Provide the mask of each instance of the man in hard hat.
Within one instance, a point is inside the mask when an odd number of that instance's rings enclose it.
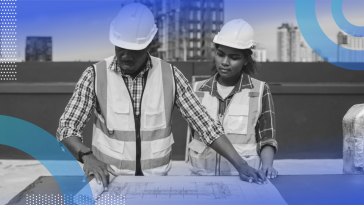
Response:
[[[115,45],[115,55],[105,59],[86,69],[77,83],[75,90],[60,120],[57,132],[57,137],[74,155],[78,160],[84,163],[84,170],[86,175],[94,174],[97,181],[106,187],[108,183],[108,173],[115,175],[135,175],[139,176],[160,175],[166,175],[171,167],[171,153],[173,138],[171,130],[173,108],[175,104],[184,117],[201,136],[201,140],[231,162],[239,172],[241,180],[260,182],[265,182],[264,174],[252,168],[240,157],[224,134],[222,126],[210,117],[200,103],[189,85],[188,81],[178,69],[166,62],[149,55],[148,50],[150,44],[157,31],[153,15],[149,9],[140,3],[134,3],[123,7],[111,24],[109,36],[111,43]],[[94,123],[92,145],[92,150],[82,143],[82,131],[91,115],[92,111],[95,111],[96,119]]]

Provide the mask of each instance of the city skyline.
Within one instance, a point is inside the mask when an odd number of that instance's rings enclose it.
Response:
[[[52,36],[53,42],[53,61],[96,61],[113,54],[114,49],[108,39],[109,24],[120,9],[120,1],[113,0],[105,1],[76,1],[71,5],[67,4],[67,1],[31,1],[19,0],[17,3],[18,16],[17,27],[17,57],[20,61],[25,59],[25,41],[27,36]],[[272,61],[276,61],[277,37],[277,28],[283,23],[288,23],[297,26],[295,15],[294,1],[286,0],[276,1],[258,0],[254,1],[248,0],[243,2],[234,0],[224,0],[224,22],[237,18],[242,18],[252,25],[255,32],[255,40],[267,51],[266,55],[268,60]],[[324,32],[333,42],[337,43],[337,35],[340,30],[334,21],[331,13],[330,0],[318,0],[316,6],[321,10],[317,14],[318,20]],[[363,19],[363,14],[359,11],[364,5],[361,1],[348,0],[343,3],[344,16],[352,23],[359,26],[364,26]],[[67,16],[64,15],[63,10],[67,10]],[[315,48],[311,48],[306,45],[307,49],[315,50]],[[98,15],[94,15],[97,10]],[[301,40],[305,43],[304,39]]]

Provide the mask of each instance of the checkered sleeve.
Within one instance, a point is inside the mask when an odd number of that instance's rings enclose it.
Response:
[[[76,85],[74,92],[71,98],[66,107],[64,112],[61,117],[59,122],[59,126],[57,130],[56,136],[59,141],[72,136],[76,136],[81,138],[81,140],[83,139],[81,134],[95,107],[96,98],[94,90],[94,75],[95,75],[93,67],[88,67],[83,73]]]
[[[175,75],[176,87],[176,106],[180,111],[182,115],[192,127],[196,131],[200,134],[202,140],[206,145],[210,145],[215,140],[225,133],[224,132],[221,124],[210,117],[204,107],[200,103],[197,97],[193,91],[188,81],[180,71],[174,66]]]
[[[276,131],[275,126],[276,128],[275,119],[275,114],[273,100],[272,95],[270,91],[269,86],[265,83],[263,92],[262,101],[262,111],[257,123],[256,128],[255,128],[258,134],[257,136],[258,148],[259,154],[263,147],[268,145],[274,147],[276,153],[278,146],[276,139]]]

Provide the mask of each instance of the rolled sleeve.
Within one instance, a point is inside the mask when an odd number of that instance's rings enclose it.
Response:
[[[255,128],[256,129],[258,146],[258,153],[260,154],[261,151],[263,147],[268,146],[272,146],[274,149],[276,153],[278,149],[278,144],[276,138],[275,112],[274,107],[272,95],[270,91],[269,86],[265,83],[262,98],[262,111]]]
[[[59,121],[59,126],[57,130],[56,137],[60,141],[72,136],[80,137],[83,141],[82,132],[92,113],[95,107],[96,97],[94,91],[94,71],[93,67],[88,67],[83,73],[76,85],[74,92],[63,113]]]
[[[180,71],[174,66],[175,75],[176,87],[176,106],[180,111],[182,115],[193,129],[198,132],[201,137],[201,141],[202,141],[209,146],[218,138],[225,133],[221,124],[221,123],[216,121],[209,116],[205,108],[201,104],[198,99],[196,95],[193,91],[188,81]]]

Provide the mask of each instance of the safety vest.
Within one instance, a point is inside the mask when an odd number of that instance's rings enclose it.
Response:
[[[114,55],[94,65],[96,73],[95,82],[95,91],[100,110],[95,109],[96,119],[93,128],[92,150],[95,156],[100,160],[111,166],[119,175],[134,175],[136,168],[136,140],[138,132],[141,140],[141,153],[140,158],[142,171],[145,176],[152,175],[166,175],[171,167],[171,149],[174,142],[171,130],[172,120],[172,109],[174,105],[174,97],[175,90],[173,73],[171,65],[157,58],[151,57],[151,61],[153,66],[148,72],[147,81],[142,96],[140,114],[139,118],[135,115],[130,95],[122,76],[114,71],[107,69],[114,58]]]
[[[227,137],[230,141],[237,152],[251,167],[258,169],[261,163],[260,158],[257,152],[257,145],[255,127],[258,119],[261,113],[261,105],[264,82],[251,78],[254,89],[242,89],[241,92],[235,93],[226,110],[224,115],[220,118]],[[239,174],[233,165],[220,155],[215,152],[212,148],[208,147],[201,141],[198,133],[194,132],[193,140],[189,144],[189,167],[193,174],[198,175],[237,175]],[[195,83],[194,90],[199,98],[201,103],[207,110],[210,116],[215,120],[219,120],[218,114],[219,110],[219,100],[215,97],[211,96],[209,92],[204,92],[199,90],[206,81],[200,81]]]

